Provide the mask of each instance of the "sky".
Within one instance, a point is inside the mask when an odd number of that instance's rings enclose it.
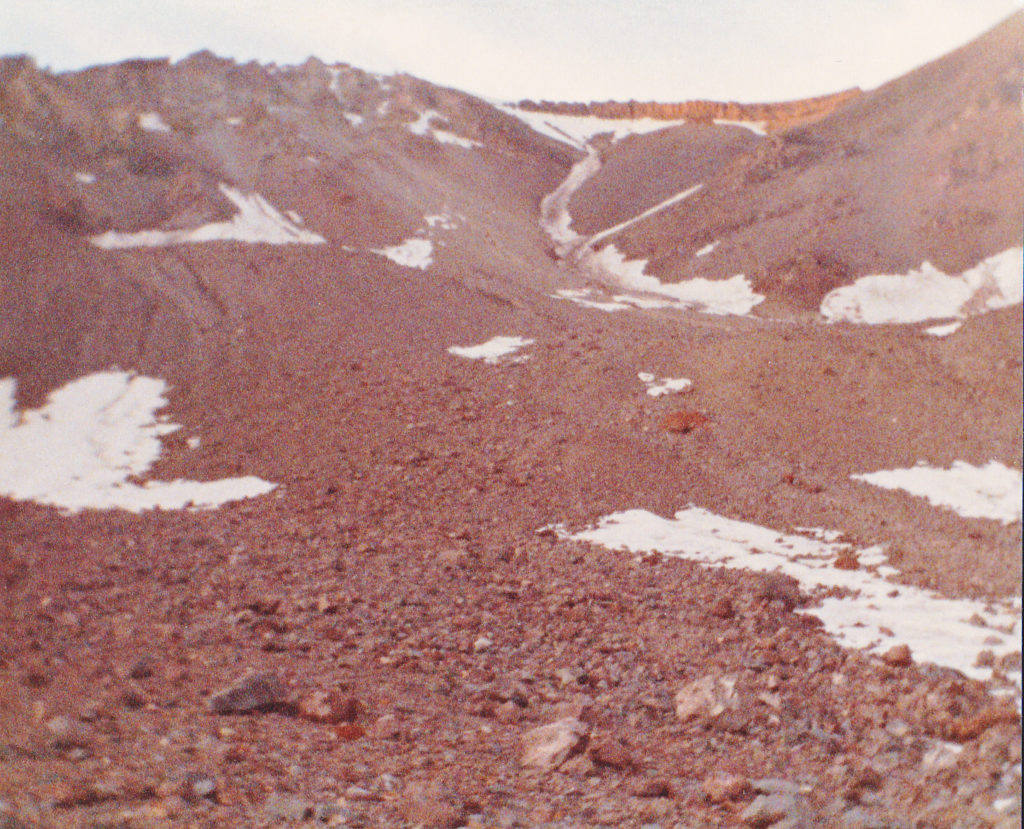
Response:
[[[1022,0],[596,0],[91,0],[0,0],[0,55],[28,53],[42,66],[61,71],[136,57],[182,57],[204,48],[237,60],[296,64],[313,54],[328,63],[342,62],[379,73],[401,71],[488,98],[509,101],[524,98],[560,100],[682,100],[700,98],[749,101],[780,100],[822,94],[854,86],[871,89],[963,44],[1023,6]]]

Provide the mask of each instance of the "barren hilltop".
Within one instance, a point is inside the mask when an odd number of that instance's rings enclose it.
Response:
[[[381,77],[344,64],[240,65],[203,51],[178,62],[142,60],[54,75],[25,57],[0,58],[0,827],[322,826],[531,827],[1008,827],[1020,825],[1022,306],[1024,12],[959,50],[877,89],[788,104],[495,104],[409,76]]]

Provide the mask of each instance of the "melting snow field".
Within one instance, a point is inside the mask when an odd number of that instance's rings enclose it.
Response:
[[[596,252],[587,252],[580,259],[581,263],[595,271],[613,277],[623,288],[666,297],[671,301],[656,301],[646,307],[668,307],[693,308],[714,315],[746,315],[757,305],[763,301],[765,297],[754,292],[746,275],[739,274],[727,280],[690,279],[677,283],[662,283],[658,278],[645,273],[647,260],[628,260],[612,243]]]
[[[106,372],[83,377],[50,394],[45,408],[15,413],[15,380],[0,379],[0,494],[19,500],[28,500],[69,510],[121,508],[134,512],[150,509],[208,508],[269,492],[276,486],[253,476],[223,479],[211,482],[178,481],[149,481],[140,485],[127,480],[145,474],[161,454],[160,437],[180,428],[154,415],[166,403],[163,380],[133,376],[124,372]]]
[[[486,342],[475,346],[451,346],[446,350],[453,355],[471,359],[482,359],[489,364],[497,364],[502,357],[515,353],[518,349],[533,344],[534,340],[515,336],[497,336]],[[518,358],[520,360],[526,359],[525,356]]]
[[[128,233],[111,231],[88,239],[92,244],[103,249],[116,249],[166,246],[180,244],[225,241],[281,245],[286,244],[320,244],[326,241],[323,237],[301,228],[283,216],[257,193],[246,195],[222,183],[219,189],[224,196],[236,206],[239,212],[228,221],[211,223],[192,229],[167,231],[151,230]]]
[[[824,297],[820,309],[823,316],[834,322],[843,321],[868,324],[911,323],[943,319],[962,319],[992,310],[1018,304],[1024,297],[1022,274],[1024,270],[1024,247],[1007,250],[986,259],[973,268],[955,276],[947,275],[925,261],[919,269],[904,275],[874,275],[862,277],[852,284],[835,289]],[[952,332],[944,326],[928,332],[940,336]]]
[[[1021,472],[994,461],[981,468],[958,460],[947,470],[922,464],[909,468],[852,475],[851,478],[888,489],[901,489],[913,495],[927,499],[933,505],[952,509],[963,517],[996,519],[1006,524],[1021,520],[1023,491]]]
[[[644,510],[619,511],[600,520],[596,527],[570,536],[574,539],[638,553],[655,552],[682,557],[711,566],[781,572],[796,579],[804,590],[812,592],[820,588],[844,588],[854,592],[850,597],[823,599],[820,606],[809,609],[843,645],[882,653],[897,644],[908,644],[915,659],[950,667],[976,679],[992,679],[992,670],[976,665],[980,652],[989,650],[998,657],[1021,650],[1021,606],[1019,598],[998,604],[947,598],[917,588],[894,584],[885,578],[898,572],[885,564],[881,549],[876,547],[855,551],[860,565],[855,571],[835,567],[837,557],[851,554],[850,546],[836,542],[827,531],[809,530],[807,535],[787,535],[757,525],[722,517],[692,505],[669,520]],[[1019,695],[1021,679],[1019,672],[1012,677]]]

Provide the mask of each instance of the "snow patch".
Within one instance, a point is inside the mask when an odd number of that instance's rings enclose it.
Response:
[[[973,268],[955,276],[945,274],[927,262],[905,275],[874,275],[862,277],[850,285],[837,288],[825,296],[820,307],[822,315],[832,322],[843,321],[866,324],[913,323],[936,319],[963,319],[992,310],[1019,304],[1024,296],[1022,273],[1024,269],[1024,248],[1009,249],[986,259]]]
[[[951,509],[963,517],[996,519],[1006,524],[1021,520],[1023,490],[1021,472],[994,461],[980,467],[956,460],[950,469],[935,468],[922,463],[910,468],[851,475],[853,479],[887,489],[901,489],[913,495],[927,499],[933,505]]]
[[[93,184],[96,180],[96,176],[91,173],[79,171],[74,173],[74,177],[77,182],[84,185]]]
[[[408,129],[413,133],[420,136],[428,136],[441,143],[451,144],[468,149],[483,147],[483,143],[463,137],[451,132],[432,127],[431,122],[435,119],[445,121],[444,116],[434,110],[430,109],[423,112],[417,121],[407,125]]]
[[[433,262],[434,243],[423,235],[436,235],[437,230],[454,230],[460,221],[465,221],[465,217],[460,214],[452,214],[446,211],[436,214],[428,214],[424,216],[424,227],[417,231],[419,236],[407,239],[399,245],[378,249],[371,249],[372,252],[382,255],[403,266],[424,269],[428,268]],[[443,246],[444,242],[437,242]]]
[[[430,240],[419,238],[410,238],[397,245],[379,249],[372,249],[372,252],[379,254],[402,266],[424,270],[433,263],[433,245]]]
[[[283,216],[261,196],[255,193],[246,195],[222,183],[219,188],[222,194],[237,207],[239,212],[228,221],[209,223],[193,229],[168,231],[150,230],[128,233],[112,231],[88,238],[92,244],[103,249],[117,249],[143,247],[156,247],[180,244],[220,241],[273,244],[320,244],[326,241],[323,237],[298,227]]]
[[[182,480],[135,483],[128,480],[145,474],[161,454],[161,437],[180,428],[154,413],[166,405],[164,381],[120,372],[107,372],[89,375],[71,382],[49,395],[47,405],[37,410],[15,412],[15,381],[11,378],[0,380],[0,495],[58,507],[73,513],[86,508],[102,509],[117,508],[138,512],[148,509],[208,508],[270,492],[276,485],[251,476],[204,482]]]
[[[956,321],[950,323],[942,324],[929,327],[925,329],[925,333],[937,337],[945,337],[959,330],[963,323],[962,321]]]
[[[361,126],[365,120],[363,116],[357,113],[345,111],[342,114],[345,119],[349,122],[349,124],[355,127]]]
[[[515,353],[519,349],[533,344],[534,340],[515,336],[497,336],[486,342],[475,346],[452,346],[447,349],[450,354],[470,359],[482,359],[489,364],[497,364],[502,357]]]
[[[721,119],[714,119],[713,124],[723,126],[734,126],[744,128],[759,136],[765,136],[767,133],[767,121],[749,121]]]
[[[992,670],[976,665],[979,653],[988,649],[998,656],[1020,652],[1021,630],[1020,599],[988,603],[962,599],[949,599],[915,587],[894,584],[886,578],[898,572],[885,564],[881,548],[875,547],[853,551],[849,546],[800,535],[785,534],[750,523],[725,518],[691,505],[668,519],[638,508],[616,513],[601,519],[596,527],[577,533],[570,538],[639,553],[654,552],[681,557],[711,566],[783,573],[796,579],[806,592],[839,587],[854,593],[844,598],[825,597],[817,607],[801,610],[821,618],[827,630],[844,646],[882,653],[897,644],[908,644],[916,660],[947,666],[979,680],[992,679]],[[856,555],[860,566],[855,571],[835,567],[837,557]],[[1019,695],[1021,682],[1019,671],[1013,678]]]
[[[238,126],[242,125],[243,121],[242,117],[235,116],[225,118],[226,125],[234,126]]]
[[[583,149],[592,138],[604,134],[611,134],[612,140],[617,141],[628,136],[648,133],[684,124],[685,120],[661,120],[649,118],[633,119],[618,119],[539,112],[520,109],[514,106],[505,104],[495,104],[498,109],[522,121],[535,131],[552,139]]]
[[[155,112],[148,112],[138,115],[138,124],[141,129],[148,132],[165,133],[169,133],[173,130],[163,120],[160,114]]]
[[[697,251],[696,250],[695,257],[703,257],[708,255],[713,252],[718,245],[720,241],[716,240],[706,245]]]
[[[646,387],[646,391],[647,395],[654,397],[662,396],[667,394],[678,393],[692,389],[693,384],[691,380],[684,378],[663,378],[659,381],[654,374],[646,372],[641,372],[636,375]]]

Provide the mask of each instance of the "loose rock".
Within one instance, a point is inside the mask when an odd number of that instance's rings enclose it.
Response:
[[[798,807],[798,801],[794,796],[787,794],[772,794],[770,795],[758,795],[742,813],[741,818],[746,825],[754,827],[766,827],[796,815]]]
[[[565,718],[550,724],[536,728],[523,735],[524,750],[521,759],[523,765],[548,770],[555,769],[570,757],[585,750],[589,735],[589,727],[577,718]]]
[[[284,683],[272,672],[253,672],[244,676],[229,687],[213,694],[207,699],[207,707],[216,714],[241,713],[272,710],[286,705],[288,701],[288,690]]]
[[[702,791],[712,803],[720,803],[733,802],[743,799],[751,793],[752,789],[751,783],[747,778],[739,776],[707,778],[701,785]]]
[[[338,692],[314,691],[304,696],[298,704],[298,715],[311,721],[332,724],[347,722],[353,722],[357,717],[361,707],[359,701],[351,695],[345,695]]]
[[[675,709],[677,718],[684,723],[702,717],[716,717],[736,704],[735,677],[717,677],[708,675],[688,684],[679,689],[675,696]]]
[[[905,644],[900,644],[891,648],[882,655],[883,662],[892,667],[905,667],[912,664],[912,656],[910,648]]]
[[[399,810],[410,824],[435,829],[453,829],[462,825],[465,812],[463,804],[454,792],[439,784],[418,785],[412,784],[405,790]]]

